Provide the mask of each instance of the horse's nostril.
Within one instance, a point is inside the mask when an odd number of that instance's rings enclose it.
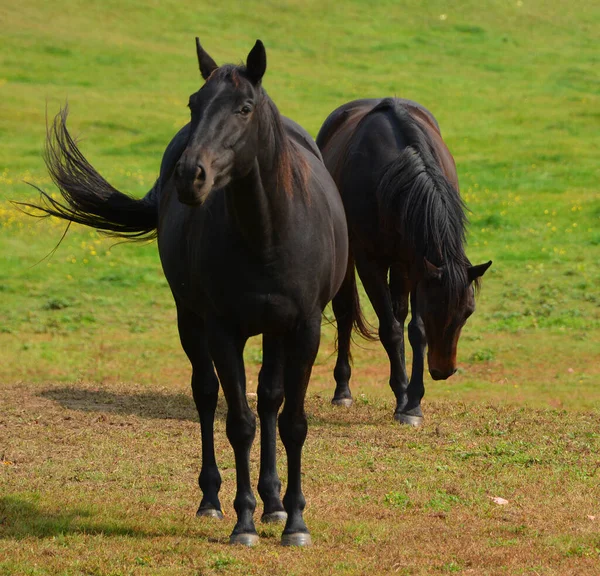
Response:
[[[206,179],[206,171],[202,163],[198,163],[196,172],[195,179],[198,182],[204,182]]]

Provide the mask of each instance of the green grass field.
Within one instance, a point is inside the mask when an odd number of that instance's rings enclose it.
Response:
[[[0,574],[597,574],[600,560],[598,462],[600,443],[600,65],[600,5],[591,1],[429,2],[224,2],[215,3],[116,1],[25,2],[1,5],[0,70]],[[196,34],[218,63],[242,61],[258,37],[267,45],[268,67],[264,85],[281,110],[315,135],[328,113],[353,98],[395,95],[416,100],[435,113],[458,168],[462,194],[470,210],[468,255],[473,262],[494,261],[459,345],[459,374],[444,382],[426,381],[425,428],[415,431],[393,425],[387,360],[380,344],[357,342],[353,383],[356,405],[346,412],[331,410],[334,328],[324,324],[322,344],[309,391],[309,437],[305,449],[307,517],[316,544],[309,551],[279,549],[277,528],[263,528],[260,549],[240,550],[223,544],[232,526],[233,460],[221,420],[216,427],[227,519],[219,525],[196,520],[199,437],[188,389],[190,369],[178,341],[173,303],[153,244],[116,243],[88,229],[73,226],[55,254],[47,258],[65,231],[62,221],[31,219],[9,203],[37,198],[27,181],[53,190],[42,160],[46,124],[67,100],[70,108],[69,126],[89,161],[117,188],[141,197],[153,184],[165,146],[188,118],[187,97],[201,84],[193,45]],[[253,339],[245,352],[252,390],[261,360],[260,340]],[[488,497],[504,496],[510,504],[497,507]]]

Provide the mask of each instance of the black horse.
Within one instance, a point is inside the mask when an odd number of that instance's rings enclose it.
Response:
[[[353,324],[367,337],[371,336],[369,328],[356,312],[355,265],[379,320],[379,337],[389,357],[391,367],[390,384],[397,401],[395,420],[417,426],[424,421],[420,403],[424,393],[423,377],[425,348],[427,343],[429,371],[434,380],[446,379],[456,371],[457,344],[462,327],[475,308],[474,289],[491,262],[472,267],[464,251],[466,217],[458,189],[458,181],[454,161],[441,136],[437,122],[431,113],[418,104],[407,100],[390,98],[378,100],[359,100],[343,105],[328,116],[317,137],[317,143],[342,195],[348,223],[350,246],[347,274],[343,286],[332,302],[338,326],[338,357],[334,373],[336,388],[332,402],[341,405],[351,405],[349,350]],[[407,316],[409,294],[412,318],[407,330],[413,352],[412,375],[408,382],[405,364],[404,323]]]
[[[263,521],[286,520],[281,543],[289,545],[308,545],[311,539],[302,515],[306,503],[301,488],[301,451],[308,430],[303,402],[319,343],[322,310],[338,291],[344,277],[348,255],[347,229],[342,201],[314,142],[300,126],[282,117],[260,84],[266,69],[266,51],[259,40],[250,52],[245,66],[224,65],[219,68],[197,41],[197,53],[204,86],[190,97],[191,121],[166,148],[157,184],[141,201],[116,191],[86,161],[66,130],[66,111],[57,117],[48,141],[46,160],[50,173],[66,201],[59,203],[42,191],[44,212],[126,237],[147,237],[156,234],[163,268],[176,302],[180,339],[193,368],[192,392],[200,417],[202,440],[202,466],[198,482],[204,495],[197,513],[201,516],[223,517],[218,494],[221,481],[214,454],[213,427],[220,379],[228,407],[226,431],[236,457],[237,489],[234,505],[238,519],[229,541],[249,545],[259,541],[253,519],[256,502],[250,483],[249,458],[256,427],[255,417],[247,402],[243,350],[248,337],[263,333],[263,359],[258,388],[258,412],[261,422],[261,455],[258,491],[264,503]],[[279,419],[279,432],[288,457],[288,486],[282,503],[280,496],[281,485],[276,468],[276,440],[277,412],[286,398]]]

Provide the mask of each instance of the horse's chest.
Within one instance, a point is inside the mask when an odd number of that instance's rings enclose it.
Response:
[[[263,332],[277,332],[287,330],[293,326],[302,308],[302,295],[296,288],[292,274],[286,274],[285,267],[279,266],[275,268],[267,266],[246,255],[244,258],[230,258],[220,259],[209,256],[203,258],[198,269],[197,284],[202,291],[207,305],[207,312],[221,318],[230,320],[235,323],[247,334],[257,334]]]
[[[322,300],[323,268],[326,262],[326,250],[316,250],[310,234],[304,234],[309,238],[290,247],[290,242],[283,242],[271,249],[259,249],[236,230],[231,229],[220,205],[216,204],[195,218],[184,219],[183,226],[174,229],[172,237],[164,233],[159,235],[159,245],[166,276],[177,299],[187,308],[206,318],[212,317],[237,326],[248,335],[264,332],[283,332],[293,327],[299,317],[312,313]],[[213,225],[217,219],[220,225]]]

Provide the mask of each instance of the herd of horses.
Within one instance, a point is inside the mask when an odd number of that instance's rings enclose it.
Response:
[[[227,403],[226,433],[235,453],[237,488],[234,504],[238,519],[229,541],[250,546],[259,541],[253,518],[256,504],[250,481],[249,460],[257,419],[247,402],[243,349],[249,336],[263,334],[263,359],[257,391],[261,441],[258,492],[264,504],[263,522],[285,521],[281,544],[303,546],[312,541],[303,517],[305,502],[301,486],[301,454],[307,431],[304,402],[312,367],[319,347],[322,312],[331,300],[339,333],[333,404],[350,405],[350,344],[353,328],[369,339],[375,335],[361,314],[355,274],[356,270],[379,320],[378,335],[390,359],[390,385],[396,397],[395,420],[418,426],[424,418],[421,409],[425,349],[432,379],[446,379],[456,371],[457,344],[462,327],[474,310],[475,287],[491,262],[472,266],[465,253],[465,209],[459,195],[456,167],[433,115],[417,103],[396,98],[351,101],[337,109],[326,119],[315,142],[301,126],[282,116],[261,85],[267,60],[264,45],[258,40],[243,65],[217,65],[196,39],[197,54],[204,85],[188,99],[192,119],[167,146],[155,186],[140,200],[115,190],[87,161],[66,129],[67,109],[62,110],[49,130],[45,158],[49,172],[63,196],[60,201],[41,190],[39,210],[125,238],[157,237],[161,262],[175,301],[181,343],[192,365],[191,385],[201,424],[202,462],[199,483],[203,495],[197,515],[222,518],[219,492],[221,481],[214,450],[213,427],[220,381]],[[287,488],[283,500],[276,465],[276,424],[288,458]],[[414,353],[410,380],[405,367],[404,326],[411,300],[408,338]]]

